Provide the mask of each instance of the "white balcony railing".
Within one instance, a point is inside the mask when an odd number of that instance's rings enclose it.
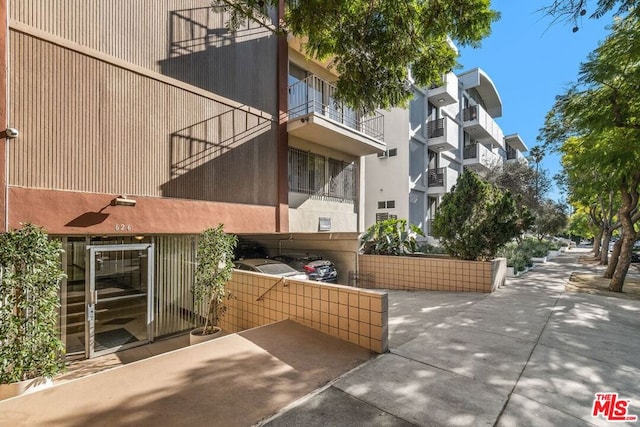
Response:
[[[485,169],[490,169],[501,163],[501,157],[497,154],[493,152],[485,146],[478,143],[476,143],[463,147],[463,161],[465,166],[480,166]]]
[[[312,75],[290,86],[289,87],[289,120],[310,114],[317,114],[356,131],[383,142],[384,134],[384,117],[378,113],[367,115],[346,106],[335,99],[336,86],[314,75]]]

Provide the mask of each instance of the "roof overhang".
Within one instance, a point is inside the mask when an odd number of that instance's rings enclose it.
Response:
[[[523,153],[528,151],[528,148],[522,139],[518,133],[514,134],[508,135],[504,137],[505,141],[505,143],[518,150]]]
[[[475,88],[484,103],[484,107],[491,117],[496,118],[502,116],[502,102],[494,83],[482,69],[478,68],[474,68],[474,69],[464,72],[458,75],[458,79],[462,84],[464,89],[468,89]]]

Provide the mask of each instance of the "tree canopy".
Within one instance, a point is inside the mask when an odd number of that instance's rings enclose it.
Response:
[[[539,138],[546,142],[547,147],[561,151],[563,155],[563,164],[567,173],[571,197],[587,204],[592,200],[604,200],[619,201],[616,215],[622,229],[622,241],[619,259],[615,250],[606,274],[611,276],[610,290],[621,291],[631,258],[631,248],[639,235],[633,226],[640,218],[638,202],[640,198],[640,101],[637,95],[640,85],[640,9],[632,8],[623,18],[617,18],[611,28],[612,32],[588,57],[586,62],[581,64],[578,81],[563,94],[557,98],[553,108],[548,114]]]
[[[412,96],[410,85],[412,79],[418,86],[425,87],[441,83],[443,76],[457,65],[457,46],[477,46],[482,39],[490,34],[491,24],[499,18],[499,13],[490,9],[490,0],[307,0],[213,0],[213,7],[221,7],[228,11],[230,18],[227,24],[231,30],[237,30],[245,19],[249,19],[282,34],[290,34],[302,40],[305,54],[319,60],[331,59],[331,63],[338,76],[336,98],[355,108],[367,111],[405,105]],[[285,1],[285,13],[277,27],[271,26],[269,14]]]
[[[518,204],[523,205],[533,212],[539,204],[540,199],[550,190],[551,183],[544,170],[535,169],[525,162],[505,162],[494,166],[486,176],[485,180],[510,193],[517,198]]]
[[[588,15],[589,18],[594,19],[600,18],[612,11],[617,14],[622,14],[629,11],[638,4],[638,0],[553,0],[549,5],[540,9],[545,13],[551,16],[556,20],[565,21],[575,24],[582,17]],[[578,30],[578,26],[574,26],[574,32]]]

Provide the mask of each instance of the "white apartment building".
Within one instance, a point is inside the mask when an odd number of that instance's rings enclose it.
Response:
[[[502,116],[502,102],[495,85],[483,70],[475,68],[459,74],[447,73],[441,86],[428,89],[413,87],[414,96],[407,110],[397,108],[385,113],[385,126],[384,139],[388,147],[384,153],[365,157],[366,182],[365,191],[365,226],[369,226],[379,220],[394,216],[407,219],[430,235],[430,224],[443,195],[451,189],[464,169],[469,168],[482,175],[488,172],[492,166],[508,161],[525,161],[524,154],[528,149],[518,134],[505,136],[495,119]]]

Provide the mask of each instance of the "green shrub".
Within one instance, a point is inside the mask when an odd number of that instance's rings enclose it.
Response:
[[[550,249],[550,242],[540,241],[534,238],[527,238],[522,241],[521,246],[522,250],[526,253],[531,257],[536,257],[541,258],[547,256]]]
[[[425,242],[420,242],[419,244],[418,242],[415,253],[432,254],[444,254],[446,253],[442,247],[430,244]]]
[[[524,246],[515,242],[510,242],[498,251],[498,256],[507,258],[507,267],[513,267],[515,272],[524,271],[528,266],[532,265],[530,252],[526,250]]]
[[[206,305],[202,334],[212,333],[217,330],[219,321],[226,311],[227,308],[223,300],[231,295],[226,289],[226,284],[231,278],[234,265],[232,261],[237,243],[237,236],[225,233],[223,229],[223,223],[216,227],[207,229],[200,234],[198,242],[197,255],[197,263],[194,283],[192,289],[195,300],[200,304]]]
[[[11,383],[39,377],[52,377],[64,369],[63,355],[65,347],[58,336],[58,319],[60,282],[65,276],[60,266],[61,243],[57,240],[49,240],[47,234],[39,227],[26,223],[21,230],[0,234],[0,383]]]
[[[513,257],[512,262],[515,271],[517,272],[524,271],[527,267],[532,265],[531,259],[525,253],[520,251],[516,251]]]
[[[444,195],[442,202],[436,213],[433,224],[433,235],[438,238],[448,254],[454,257],[467,260],[488,260],[495,256],[500,247],[519,235],[530,226],[533,219],[526,208],[519,208],[509,192],[504,193],[494,186],[481,180],[475,173],[467,170],[459,178],[452,191]]]
[[[384,255],[391,255],[398,256],[411,254],[417,251],[417,246],[416,237],[420,236],[424,237],[424,233],[419,228],[412,224],[407,224],[407,219],[390,219],[378,222],[368,228],[360,237],[361,244],[360,249],[363,254]]]

